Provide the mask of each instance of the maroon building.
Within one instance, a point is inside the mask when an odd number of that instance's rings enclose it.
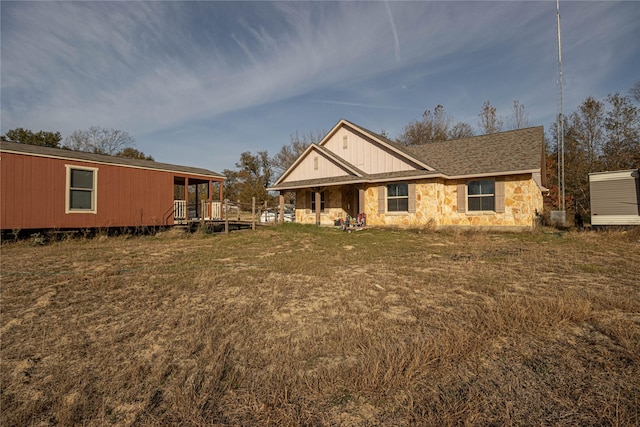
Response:
[[[196,219],[212,219],[219,218],[223,189],[224,176],[206,169],[174,165],[145,160],[127,158],[0,141],[0,226],[2,230],[103,228],[118,227],[147,227],[168,226]]]

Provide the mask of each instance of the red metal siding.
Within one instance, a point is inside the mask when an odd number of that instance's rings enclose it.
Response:
[[[120,166],[16,154],[7,152],[1,154],[0,167],[0,229],[58,228],[145,226],[173,224],[172,212],[173,206],[173,173],[169,172],[139,169]],[[65,165],[74,165],[94,168],[98,168],[97,191],[97,213],[65,213],[66,169]]]

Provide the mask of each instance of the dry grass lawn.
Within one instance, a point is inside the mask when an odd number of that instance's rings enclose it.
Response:
[[[38,247],[27,241],[1,245],[1,345],[0,422],[1,426],[98,425],[365,426],[454,425],[640,425],[640,232],[556,233],[549,230],[517,234],[372,229],[348,234],[331,228],[287,224],[228,235],[181,235],[171,232],[149,237],[107,237],[64,241]]]

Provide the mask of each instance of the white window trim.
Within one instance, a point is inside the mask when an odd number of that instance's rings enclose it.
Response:
[[[90,167],[65,164],[66,172],[65,199],[65,214],[76,214],[78,213],[83,214],[91,213],[89,214],[97,214],[97,199],[98,177],[98,173],[99,169]],[[93,186],[91,198],[92,209],[71,209],[70,205],[71,175],[71,170],[85,170],[93,172]]]

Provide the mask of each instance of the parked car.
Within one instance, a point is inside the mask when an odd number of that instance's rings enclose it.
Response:
[[[275,208],[276,209],[271,209],[263,211],[260,216],[260,223],[274,223],[278,222],[279,218],[279,209]],[[295,222],[295,212],[289,209],[285,209],[284,214],[284,222]]]

